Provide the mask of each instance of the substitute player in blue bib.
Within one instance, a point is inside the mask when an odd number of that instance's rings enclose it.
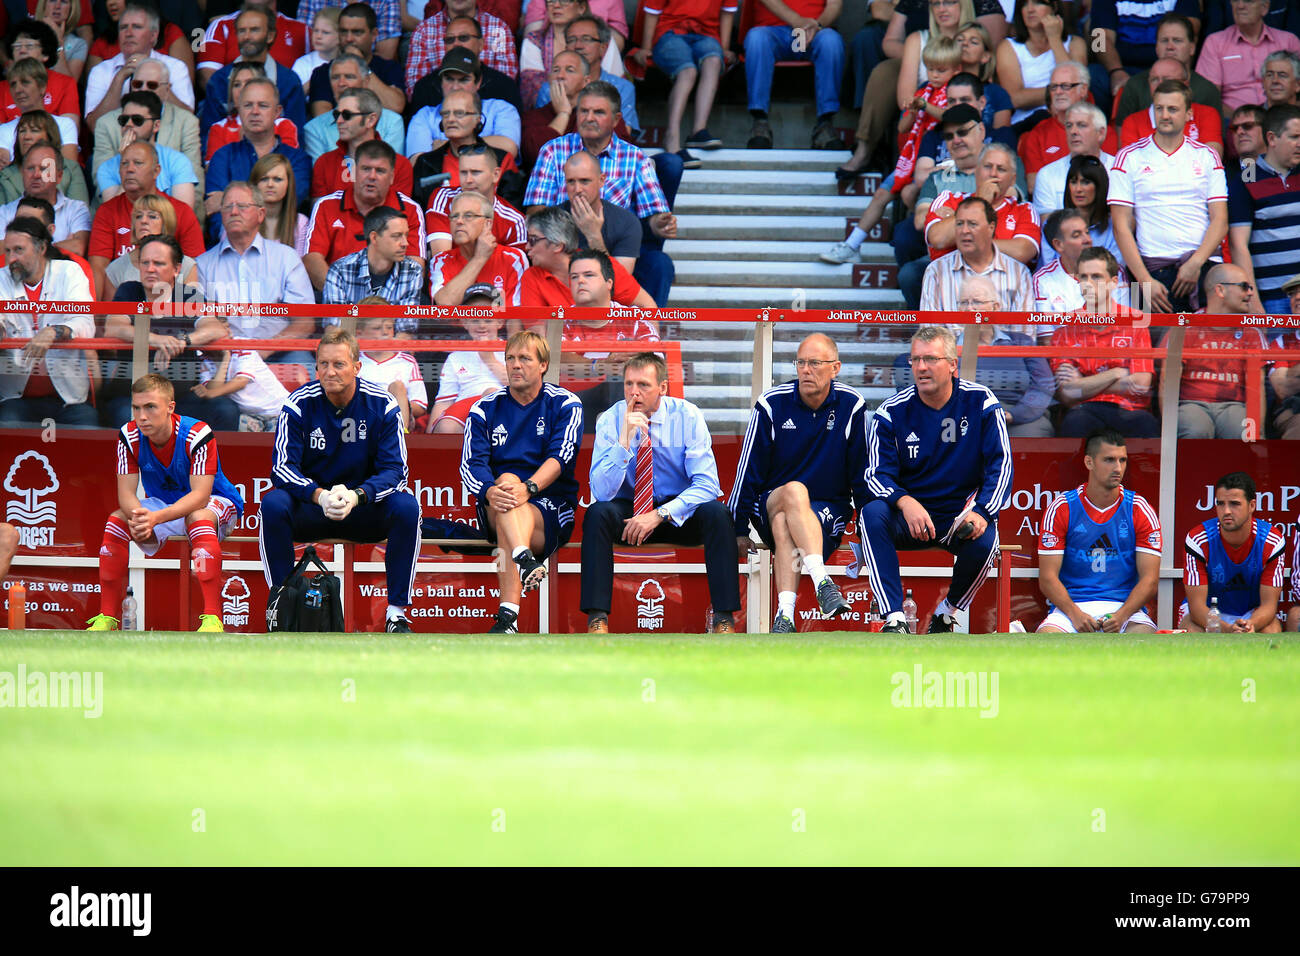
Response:
[[[108,518],[99,554],[101,610],[90,622],[89,630],[117,630],[120,624],[121,606],[125,592],[130,541],[135,541],[147,557],[154,555],[169,536],[186,534],[190,538],[193,574],[200,584],[204,605],[198,631],[223,632],[221,614],[221,541],[243,512],[243,498],[221,470],[215,436],[206,422],[175,414],[174,387],[164,376],[149,373],[132,384],[131,398],[132,418],[119,432],[116,454],[118,509]],[[136,497],[141,485],[146,497]]]
[[[795,362],[797,379],[764,392],[752,411],[728,504],[734,523],[742,562],[751,548],[750,524],[772,551],[779,606],[772,625],[772,633],[794,632],[796,595],[800,572],[812,577],[820,609],[825,616],[839,616],[851,608],[827,572],[824,563],[837,548],[855,503],[866,492],[862,477],[865,464],[865,404],[859,392],[834,380],[841,369],[836,344],[822,333],[812,333],[800,344]]]
[[[333,326],[322,337],[316,351],[317,380],[295,390],[285,402],[277,421],[271,476],[275,487],[261,501],[259,543],[266,580],[272,589],[283,585],[294,566],[294,543],[334,537],[366,544],[386,540],[387,605],[385,630],[390,633],[411,633],[407,616],[421,536],[420,508],[408,485],[408,462],[400,405],[384,387],[359,378],[361,363],[357,339],[345,329]]]
[[[1205,631],[1210,599],[1216,599],[1224,631],[1240,633],[1278,633],[1282,630],[1277,615],[1284,577],[1285,537],[1268,522],[1254,517],[1256,502],[1256,487],[1252,477],[1245,472],[1234,472],[1220,478],[1214,486],[1215,518],[1195,526],[1184,539],[1186,558],[1184,576],[1186,599],[1180,607],[1179,627],[1198,632]]]
[[[1013,473],[1007,430],[1007,414],[988,387],[957,378],[956,342],[952,332],[943,326],[924,326],[912,337],[909,358],[915,383],[878,406],[868,433],[867,488],[873,498],[859,512],[866,570],[881,611],[886,617],[884,632],[908,633],[902,609],[903,597],[897,551],[941,547],[955,555],[951,586],[930,620],[929,634],[954,631],[956,610],[967,610],[992,567],[998,547],[997,515],[1010,501]]]
[[[1158,582],[1162,537],[1158,516],[1144,497],[1122,487],[1128,461],[1125,437],[1113,429],[1094,431],[1086,440],[1084,462],[1089,476],[1086,484],[1056,497],[1045,512],[1039,536],[1039,588],[1049,603],[1050,612],[1039,627],[1038,632],[1063,632],[1152,633],[1157,628],[1144,607],[1155,595]]]
[[[508,386],[479,399],[467,415],[460,471],[466,490],[476,498],[480,527],[489,540],[498,543],[503,555],[497,560],[501,603],[490,633],[516,633],[522,595],[542,582],[546,575],[545,560],[571,538],[578,488],[574,469],[583,432],[582,403],[573,392],[542,381],[551,359],[546,340],[534,332],[520,331],[508,339],[505,356]]]

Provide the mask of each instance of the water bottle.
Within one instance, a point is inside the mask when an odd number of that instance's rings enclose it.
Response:
[[[138,621],[138,605],[134,595],[132,587],[128,587],[122,605],[121,629],[125,631],[132,631],[137,629]]]
[[[902,607],[907,627],[909,633],[916,634],[918,619],[917,605],[913,598],[911,589],[906,589],[906,595]]]
[[[1211,598],[1207,617],[1205,631],[1208,633],[1219,633],[1223,631],[1221,616],[1218,607],[1218,603],[1217,598]]]
[[[12,631],[25,630],[26,592],[25,585],[21,580],[13,584],[9,591],[8,620],[8,628]]]

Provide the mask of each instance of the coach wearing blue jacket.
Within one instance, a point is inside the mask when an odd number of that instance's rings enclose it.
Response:
[[[357,341],[351,333],[337,327],[326,330],[316,352],[317,380],[295,390],[285,402],[277,423],[272,466],[273,489],[261,500],[259,545],[268,587],[282,586],[293,568],[294,543],[335,537],[369,544],[386,540],[387,595],[386,632],[411,633],[407,615],[421,535],[419,504],[408,488],[407,454],[400,408],[394,397],[380,386],[358,377],[361,365]]]
[[[916,383],[883,402],[876,411],[867,436],[867,487],[873,499],[859,509],[865,564],[880,610],[887,616],[883,631],[907,634],[897,551],[940,546],[956,556],[949,592],[930,619],[929,634],[954,631],[955,611],[967,609],[990,570],[998,543],[996,520],[999,511],[1009,503],[1013,476],[1005,413],[994,394],[985,386],[957,378],[956,342],[952,332],[943,326],[923,326],[911,339],[910,362]]]
[[[765,391],[752,410],[729,503],[741,554],[748,550],[750,523],[772,551],[779,606],[772,625],[772,633],[793,632],[799,573],[812,577],[822,614],[836,617],[851,609],[823,564],[837,548],[855,503],[865,499],[865,403],[858,391],[835,380],[841,368],[836,344],[825,334],[812,333],[800,343],[795,364],[797,379]]]

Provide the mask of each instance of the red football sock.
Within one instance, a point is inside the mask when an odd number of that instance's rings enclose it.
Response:
[[[101,613],[117,619],[121,619],[121,607],[125,593],[130,537],[128,527],[123,520],[114,515],[107,520],[99,556],[101,599]]]
[[[199,580],[204,602],[204,614],[221,615],[221,565],[222,561],[221,546],[216,533],[216,526],[212,521],[204,519],[193,522],[188,529],[192,552],[192,565],[194,576]]]

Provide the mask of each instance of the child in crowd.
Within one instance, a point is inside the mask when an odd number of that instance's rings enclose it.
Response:
[[[308,91],[312,72],[319,66],[331,62],[340,50],[339,19],[341,8],[331,6],[321,8],[314,14],[310,27],[311,51],[295,60],[292,68],[301,81],[305,96]]]
[[[202,364],[201,381],[191,390],[201,398],[230,396],[240,409],[239,430],[249,432],[274,432],[278,415],[289,393],[256,350],[232,350],[220,353],[218,359],[205,358]]]
[[[493,313],[463,318],[461,322],[470,339],[477,341],[501,341],[501,349],[494,351],[457,351],[448,356],[441,371],[435,403],[429,417],[431,432],[447,434],[464,433],[466,415],[480,398],[503,387],[508,380],[503,360],[502,320]],[[494,300],[491,287],[481,284],[470,287],[464,301],[465,306],[481,306],[485,312],[493,306]]]
[[[428,407],[427,391],[418,362],[410,352],[393,350],[389,351],[362,351],[360,377],[384,387],[395,396],[401,409],[404,428],[409,432],[415,420],[423,417]],[[359,340],[396,340],[394,319],[390,317],[358,319],[357,336]],[[362,298],[359,305],[388,305],[387,301],[377,296]]]

